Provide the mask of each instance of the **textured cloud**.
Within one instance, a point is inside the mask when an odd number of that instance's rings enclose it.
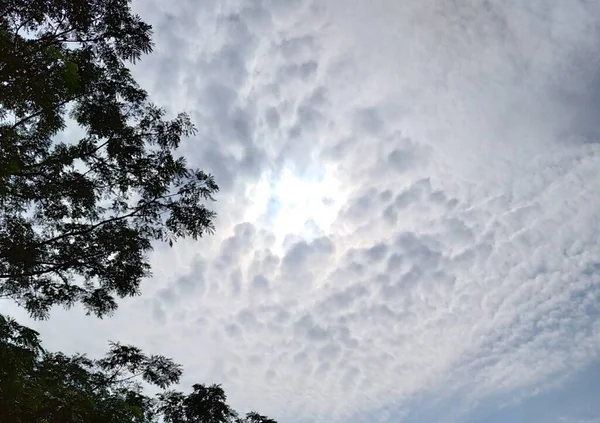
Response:
[[[198,243],[182,242],[172,249],[158,248],[153,256],[156,276],[145,284],[143,297],[127,302],[110,322],[76,321],[62,313],[41,327],[52,344],[69,350],[85,345],[100,351],[106,339],[126,340],[174,357],[186,366],[185,382],[223,382],[236,408],[255,408],[286,421],[400,421],[427,398],[457,398],[465,414],[479,403],[497,398],[530,398],[598,359],[600,350],[600,217],[600,145],[598,61],[600,2],[446,0],[393,2],[388,0],[311,2],[306,0],[172,2],[154,1],[133,3],[156,30],[157,51],[136,68],[136,75],[160,105],[191,111],[200,133],[181,148],[193,164],[214,173],[223,189],[215,206],[219,214],[217,234]],[[60,335],[62,324],[77,335],[77,344]]]

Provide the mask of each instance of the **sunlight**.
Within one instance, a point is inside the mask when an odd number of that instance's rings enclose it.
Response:
[[[265,176],[255,188],[255,201],[253,209],[248,217],[252,221],[256,221],[274,234],[280,246],[286,235],[297,235],[307,240],[324,234],[328,234],[346,197],[342,185],[335,176],[333,169],[327,169],[317,177],[306,176],[300,177],[286,167],[277,177]]]

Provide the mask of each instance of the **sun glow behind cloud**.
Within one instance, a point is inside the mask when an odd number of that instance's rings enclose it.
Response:
[[[267,230],[275,236],[275,249],[278,253],[282,252],[286,238],[297,237],[301,239],[310,240],[323,235],[332,235],[333,226],[340,210],[347,200],[349,193],[338,178],[334,167],[327,167],[318,173],[314,172],[299,176],[294,170],[287,168],[275,175],[271,172],[265,173],[259,182],[249,190],[253,199],[252,205],[247,211],[245,218],[249,221],[257,222],[258,227]]]

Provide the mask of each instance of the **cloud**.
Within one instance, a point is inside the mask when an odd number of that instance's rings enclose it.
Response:
[[[200,133],[181,147],[192,164],[215,174],[219,184],[217,234],[195,243],[182,242],[172,249],[158,247],[152,257],[156,276],[145,284],[143,297],[126,301],[115,318],[101,323],[71,318],[61,312],[39,326],[52,345],[68,350],[104,350],[104,339],[120,339],[172,357],[185,365],[185,383],[222,382],[237,409],[255,409],[284,421],[409,421],[416,407],[443,407],[441,416],[452,416],[452,406],[467,414],[485,401],[493,411],[503,404],[498,398],[531,398],[597,359],[600,331],[598,261],[600,164],[597,79],[600,5],[595,2],[540,1],[491,3],[483,0],[316,2],[305,0],[166,3],[159,0],[134,4],[156,29],[156,52],[135,69],[136,77],[169,112],[189,109]],[[60,335],[65,327],[78,334],[77,343]]]

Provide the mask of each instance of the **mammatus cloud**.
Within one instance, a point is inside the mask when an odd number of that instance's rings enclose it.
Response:
[[[173,249],[158,248],[153,257],[156,277],[146,283],[142,298],[126,302],[117,316],[107,322],[66,322],[82,342],[100,351],[108,338],[137,344],[174,357],[185,365],[184,383],[222,381],[236,408],[256,408],[284,421],[344,421],[360,415],[383,421],[401,421],[418,398],[460,396],[466,412],[480,402],[499,396],[529,397],[599,358],[600,180],[597,62],[599,2],[540,1],[491,3],[486,1],[305,1],[157,2],[133,3],[156,30],[157,51],[136,69],[136,75],[157,101],[173,111],[190,110],[200,132],[182,148],[191,163],[215,174],[223,190],[215,206],[219,214],[217,234],[198,243],[183,242]],[[43,327],[50,341],[62,348],[74,348],[55,323],[71,319],[59,313]]]

